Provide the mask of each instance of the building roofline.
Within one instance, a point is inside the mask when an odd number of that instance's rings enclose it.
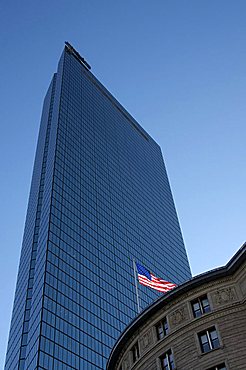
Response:
[[[66,47],[68,51],[72,54],[73,54],[76,59],[88,70],[92,69],[91,68],[91,67],[87,61],[86,63],[86,61],[78,52],[69,42],[65,41],[65,49]]]
[[[91,71],[90,72],[91,67],[86,61],[79,53],[70,43],[66,41],[65,44],[65,51],[66,51],[72,55],[88,72],[87,76],[97,87],[101,92],[101,93],[107,97],[110,101],[121,113],[141,136],[145,138],[148,142],[151,138],[151,141],[155,143],[160,148],[156,141],[150,136],[138,122],[122,105],[110,92],[95,76]]]
[[[246,258],[246,241],[241,247],[234,255],[226,265],[209,271],[198,275],[178,286],[169,292],[159,298],[155,301],[149,306],[140,313],[126,328],[120,336],[113,348],[109,357],[107,365],[107,369],[113,369],[119,357],[120,352],[128,341],[132,336],[136,329],[140,326],[145,322],[163,307],[163,305],[168,303],[190,290],[197,287],[207,283],[216,279],[225,277],[229,275],[233,275],[236,270],[245,262]]]

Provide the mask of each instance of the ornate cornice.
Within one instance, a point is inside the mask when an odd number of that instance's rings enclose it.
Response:
[[[212,316],[214,318],[226,315],[228,305],[233,305],[232,310],[241,310],[237,307],[239,299],[237,289],[232,285],[234,276],[242,265],[246,263],[246,242],[227,264],[223,267],[212,270],[197,276],[188,281],[161,297],[151,305],[145,309],[142,313],[131,322],[119,338],[112,351],[107,365],[107,369],[114,369],[122,355],[122,350],[131,342],[139,336],[139,328],[141,328],[141,332],[149,326],[150,322],[156,321],[157,315],[161,317],[165,313],[169,316],[170,326],[174,335],[179,332],[189,325],[193,328],[193,321],[195,325],[196,320],[190,320],[189,315],[188,305],[184,304],[184,300],[195,294],[205,290],[211,295],[214,309],[214,311],[204,317],[204,322],[206,320],[210,321]],[[240,278],[242,294],[246,293],[245,281]],[[145,343],[149,343],[149,339],[145,338]],[[177,307],[173,312],[170,309]],[[173,330],[175,326],[178,330]],[[143,343],[144,339],[139,340]],[[220,313],[220,306],[222,311]],[[220,286],[226,284],[226,286]]]

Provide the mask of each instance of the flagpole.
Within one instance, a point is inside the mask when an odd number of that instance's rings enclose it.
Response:
[[[134,275],[135,281],[136,297],[137,299],[138,313],[140,313],[140,305],[139,301],[138,286],[137,278],[136,267],[136,263],[134,258],[133,260]]]

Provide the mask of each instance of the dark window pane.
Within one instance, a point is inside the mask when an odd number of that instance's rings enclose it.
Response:
[[[194,316],[195,318],[199,317],[204,314],[210,312],[210,305],[207,296],[202,296],[191,302],[192,307]]]
[[[157,333],[158,340],[159,339],[161,339],[168,334],[169,330],[167,320],[165,317],[163,320],[158,323],[156,327]]]
[[[201,333],[198,333],[199,341],[200,341],[201,349],[203,353],[208,352],[219,347],[220,347],[220,345],[217,332],[215,328],[216,327],[213,327]]]

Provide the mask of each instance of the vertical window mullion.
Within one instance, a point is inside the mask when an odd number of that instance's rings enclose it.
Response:
[[[207,329],[206,334],[207,332],[208,341],[210,349],[213,349],[212,341],[211,340],[209,331]]]
[[[166,357],[168,366],[168,370],[170,370],[170,367],[169,356],[167,352]]]

